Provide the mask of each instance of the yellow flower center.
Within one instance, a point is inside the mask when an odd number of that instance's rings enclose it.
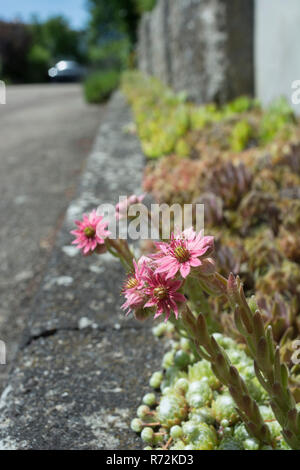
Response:
[[[166,297],[167,293],[167,289],[165,287],[161,286],[156,288],[155,288],[153,292],[155,297],[159,299],[160,300],[162,300]]]
[[[178,246],[174,249],[174,253],[177,260],[181,263],[183,263],[189,260],[190,258],[190,254],[188,250],[184,247],[182,246]]]
[[[138,280],[134,277],[132,277],[128,279],[126,283],[126,288],[129,289],[135,288],[138,284]]]
[[[93,238],[95,236],[96,232],[94,228],[92,227],[86,227],[84,230],[84,232],[87,238]]]

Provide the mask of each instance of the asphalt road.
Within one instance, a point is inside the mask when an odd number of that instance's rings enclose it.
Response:
[[[86,105],[83,99],[81,86],[77,84],[56,84],[54,85],[12,86],[7,88],[7,105],[0,105],[0,340],[5,341],[7,349],[7,366],[0,365],[0,388],[6,379],[34,294],[43,274],[55,237],[69,202],[72,197],[104,112],[104,107]]]

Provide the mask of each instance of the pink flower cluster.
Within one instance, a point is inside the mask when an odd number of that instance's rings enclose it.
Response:
[[[212,274],[215,268],[213,260],[208,256],[212,253],[214,246],[214,237],[204,236],[202,232],[198,234],[191,228],[180,233],[173,233],[169,242],[160,242],[156,243],[157,252],[149,257],[141,257],[137,264],[133,259],[133,272],[129,274],[123,289],[123,294],[126,300],[122,307],[125,310],[134,312],[136,316],[142,318],[152,313],[156,319],[165,313],[165,322],[173,312],[177,319],[181,308],[185,304],[186,299],[181,290],[187,277],[192,273],[201,277]],[[77,238],[73,241],[81,250],[85,256],[94,252],[101,254],[106,251],[107,244],[112,246],[113,241],[109,239],[110,233],[107,229],[107,222],[103,221],[103,216],[97,214],[95,209],[89,214],[84,214],[82,221],[76,221],[77,229],[71,232]],[[113,247],[119,257],[131,266],[133,256],[127,244],[123,245],[120,240],[113,243]],[[143,198],[133,195],[125,200],[123,205],[116,205],[116,217],[120,219],[126,214],[130,205],[141,202]]]
[[[183,286],[183,280],[174,277],[181,276],[184,280],[190,273],[193,267],[201,274],[203,268],[203,274],[211,273],[214,268],[214,263],[207,257],[211,254],[214,245],[214,241],[213,237],[204,237],[202,233],[198,234],[191,228],[179,234],[173,234],[169,243],[163,242],[157,242],[158,252],[149,258],[143,256],[138,263],[134,264],[135,269],[134,273],[130,274],[125,284],[123,291],[126,301],[122,307],[123,309],[136,312],[142,309],[153,308],[155,311],[154,319],[164,314],[166,322],[173,311],[177,319],[181,307],[187,300],[180,291]],[[207,263],[210,266],[208,270]]]
[[[167,279],[165,275],[156,273],[154,265],[150,258],[142,257],[138,263],[134,262],[134,273],[130,274],[124,286],[123,293],[127,301],[123,305],[121,309],[135,312],[146,309],[155,309],[154,319],[164,314],[166,322],[173,311],[177,319],[180,305],[185,303],[186,299],[183,294],[178,291],[182,286],[182,281]]]

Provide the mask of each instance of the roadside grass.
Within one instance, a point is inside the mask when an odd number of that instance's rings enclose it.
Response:
[[[84,83],[84,93],[86,101],[90,103],[100,103],[108,99],[112,92],[118,87],[120,79],[120,74],[117,70],[111,69],[112,70],[99,71],[91,73],[87,78]]]

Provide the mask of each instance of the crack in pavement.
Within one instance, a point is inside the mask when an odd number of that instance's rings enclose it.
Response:
[[[42,338],[48,338],[53,336],[63,331],[70,332],[90,333],[91,331],[96,332],[107,332],[111,331],[116,333],[130,330],[138,332],[144,327],[138,323],[135,325],[125,324],[117,328],[114,326],[108,324],[103,326],[98,325],[94,326],[89,326],[82,328],[74,325],[57,327],[56,328],[46,329],[34,335],[28,336],[26,338],[19,346],[19,350],[23,351],[36,341]]]

